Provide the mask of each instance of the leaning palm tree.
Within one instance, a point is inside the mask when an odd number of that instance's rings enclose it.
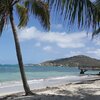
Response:
[[[56,11],[56,14],[60,15],[64,21],[64,22],[66,25],[66,26],[70,25],[68,26],[72,26],[73,24],[77,22],[78,28],[83,28],[87,29],[92,28],[93,30],[93,36],[99,33],[100,33],[100,0],[94,0],[94,3],[93,0],[47,0],[45,1],[49,1],[48,2],[50,6],[53,10],[54,11]],[[66,20],[67,22],[69,24],[66,24]]]
[[[54,8],[54,12],[55,11],[63,17],[61,18],[65,20],[64,22],[68,21],[69,19],[69,24],[71,25],[76,21],[78,22],[78,26],[79,28],[82,27],[91,28],[92,26],[94,33],[93,31],[93,35],[96,34],[98,34],[100,31],[100,12],[99,8],[100,4],[99,0],[96,0],[96,2],[91,2],[91,0],[0,0],[0,34],[2,33],[3,29],[3,28],[7,23],[9,19],[10,21],[14,37],[16,49],[18,61],[22,78],[24,89],[26,93],[26,95],[29,94],[31,94],[31,92],[27,83],[26,77],[25,75],[23,63],[21,53],[20,47],[19,43],[16,29],[14,21],[13,11],[16,11],[18,11],[17,12],[19,16],[19,28],[20,28],[27,25],[29,14],[30,13],[32,13],[36,15],[39,19],[42,24],[42,25],[45,29],[49,29],[50,27],[49,18],[49,14],[48,7],[47,3],[42,2],[45,1],[47,1],[49,4],[51,9]],[[16,7],[16,10],[15,9]]]
[[[14,21],[14,11],[16,11],[19,17],[19,22],[18,27],[20,28],[26,26],[29,19],[29,14],[33,14],[34,15],[38,18],[42,25],[45,29],[49,30],[50,26],[49,17],[49,12],[47,3],[43,2],[39,0],[0,0],[0,35],[1,35],[4,28],[4,26],[8,24],[8,22],[10,22],[14,38],[15,42],[16,50],[17,57],[20,70],[22,80],[24,89],[26,94],[27,95],[32,94],[32,93],[27,82],[26,76],[25,74],[23,62],[22,57],[19,41],[18,34],[17,35],[16,25]]]

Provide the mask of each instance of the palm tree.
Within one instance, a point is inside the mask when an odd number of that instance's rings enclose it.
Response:
[[[50,29],[49,14],[48,6],[47,3],[43,2],[39,0],[0,0],[0,34],[1,36],[4,26],[8,24],[8,22],[10,22],[14,38],[15,42],[16,50],[17,57],[20,70],[22,80],[24,89],[26,94],[27,95],[32,94],[32,93],[27,82],[26,76],[25,74],[23,62],[22,57],[19,41],[18,35],[17,33],[16,26],[14,20],[14,16],[13,12],[16,11],[18,13],[19,17],[19,22],[18,27],[20,28],[26,26],[29,18],[29,14],[32,14],[36,16],[40,21],[43,27],[48,30]]]
[[[95,1],[97,2],[91,2],[91,0],[0,0],[0,34],[1,36],[4,27],[7,23],[9,19],[10,21],[14,37],[16,49],[17,56],[20,70],[23,83],[24,88],[26,95],[33,93],[31,92],[27,82],[24,70],[24,66],[23,64],[21,52],[18,38],[16,28],[14,21],[14,17],[13,13],[15,10],[18,13],[19,17],[19,28],[26,26],[29,18],[29,14],[31,13],[38,17],[42,25],[45,29],[49,29],[50,28],[49,15],[48,4],[42,1],[47,1],[49,4],[51,9],[54,8],[58,15],[59,13],[65,21],[65,22],[69,20],[69,24],[71,25],[76,21],[78,22],[78,26],[79,28],[81,27],[88,28],[92,27],[93,29],[93,35],[98,34],[100,31],[100,11],[99,9],[100,5],[100,1],[98,0]],[[15,9],[16,7],[16,10]]]
[[[65,23],[65,25],[67,20],[68,22],[68,23],[71,27],[76,21],[78,24],[77,23],[78,27],[79,28],[83,28],[87,29],[92,28],[93,30],[93,36],[99,33],[100,33],[100,0],[95,0],[94,2],[91,0],[47,0],[51,8],[51,9],[55,9],[54,12],[55,10],[57,14],[61,16]]]

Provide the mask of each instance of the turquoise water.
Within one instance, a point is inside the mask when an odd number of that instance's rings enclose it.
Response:
[[[79,71],[77,67],[72,68],[74,67],[58,67],[50,66],[46,67],[40,66],[26,66],[25,69],[27,77],[28,80],[41,79],[49,78],[53,77],[57,77],[68,76],[79,75],[80,71],[80,69]],[[21,79],[19,71],[19,69],[18,65],[0,65],[0,84],[1,82],[16,81],[20,81]],[[95,71],[90,71],[85,73],[89,74],[87,73],[91,74],[92,72],[92,74],[99,73],[97,71],[93,72]]]

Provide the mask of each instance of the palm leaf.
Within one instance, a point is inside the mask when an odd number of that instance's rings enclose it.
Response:
[[[4,25],[4,21],[3,16],[0,20],[0,35],[1,37]]]
[[[60,13],[58,14],[61,14],[62,20],[63,18],[65,22],[69,20],[69,24],[72,25],[73,25],[73,23],[77,21],[79,27],[82,26],[80,27],[89,28],[92,26],[92,27],[95,31],[97,26],[98,27],[99,24],[97,23],[100,23],[100,12],[98,8],[96,7],[94,3],[89,0],[46,0],[52,8],[52,9],[56,9],[54,10]],[[97,1],[100,3],[100,0]],[[99,6],[100,8],[100,5]]]
[[[1,37],[2,33],[5,23],[6,25],[7,19],[7,14],[6,10],[7,6],[6,8],[7,0],[0,0],[0,35]]]
[[[12,3],[13,0],[0,0],[0,37],[2,34],[2,32],[4,28],[4,26],[8,24],[9,13],[9,9],[8,8],[10,7],[9,4]]]
[[[100,32],[100,26],[98,29],[93,32],[92,37],[94,37],[94,36],[99,34]]]
[[[100,0],[97,0],[95,3],[95,5],[99,11],[99,15],[98,18],[99,16],[98,20],[100,23]]]
[[[98,28],[94,30],[93,34],[92,35],[93,38],[94,36],[99,34],[100,32],[100,0],[96,0],[94,3],[96,7],[97,8],[99,13],[97,17],[96,18],[96,19],[98,23]]]
[[[43,27],[48,30],[50,29],[50,17],[48,8],[48,4],[44,2],[43,2],[40,0],[26,0],[25,4],[24,2],[26,8],[27,7],[29,10],[30,11],[34,14],[32,15],[35,15],[39,20]]]
[[[95,4],[99,9],[100,11],[100,0],[96,0]]]
[[[16,5],[16,10],[19,16],[19,26],[18,24],[19,28],[26,26],[28,21],[28,9],[24,7],[24,6],[19,4],[18,2]]]

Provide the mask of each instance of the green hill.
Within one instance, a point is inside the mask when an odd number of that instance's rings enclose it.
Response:
[[[81,66],[96,66],[97,67],[98,66],[99,68],[100,64],[100,60],[97,60],[97,59],[86,56],[82,55],[77,55],[79,56],[68,57],[70,58],[65,58],[54,60],[48,61],[41,63],[41,65],[46,66],[68,66],[72,67]]]

